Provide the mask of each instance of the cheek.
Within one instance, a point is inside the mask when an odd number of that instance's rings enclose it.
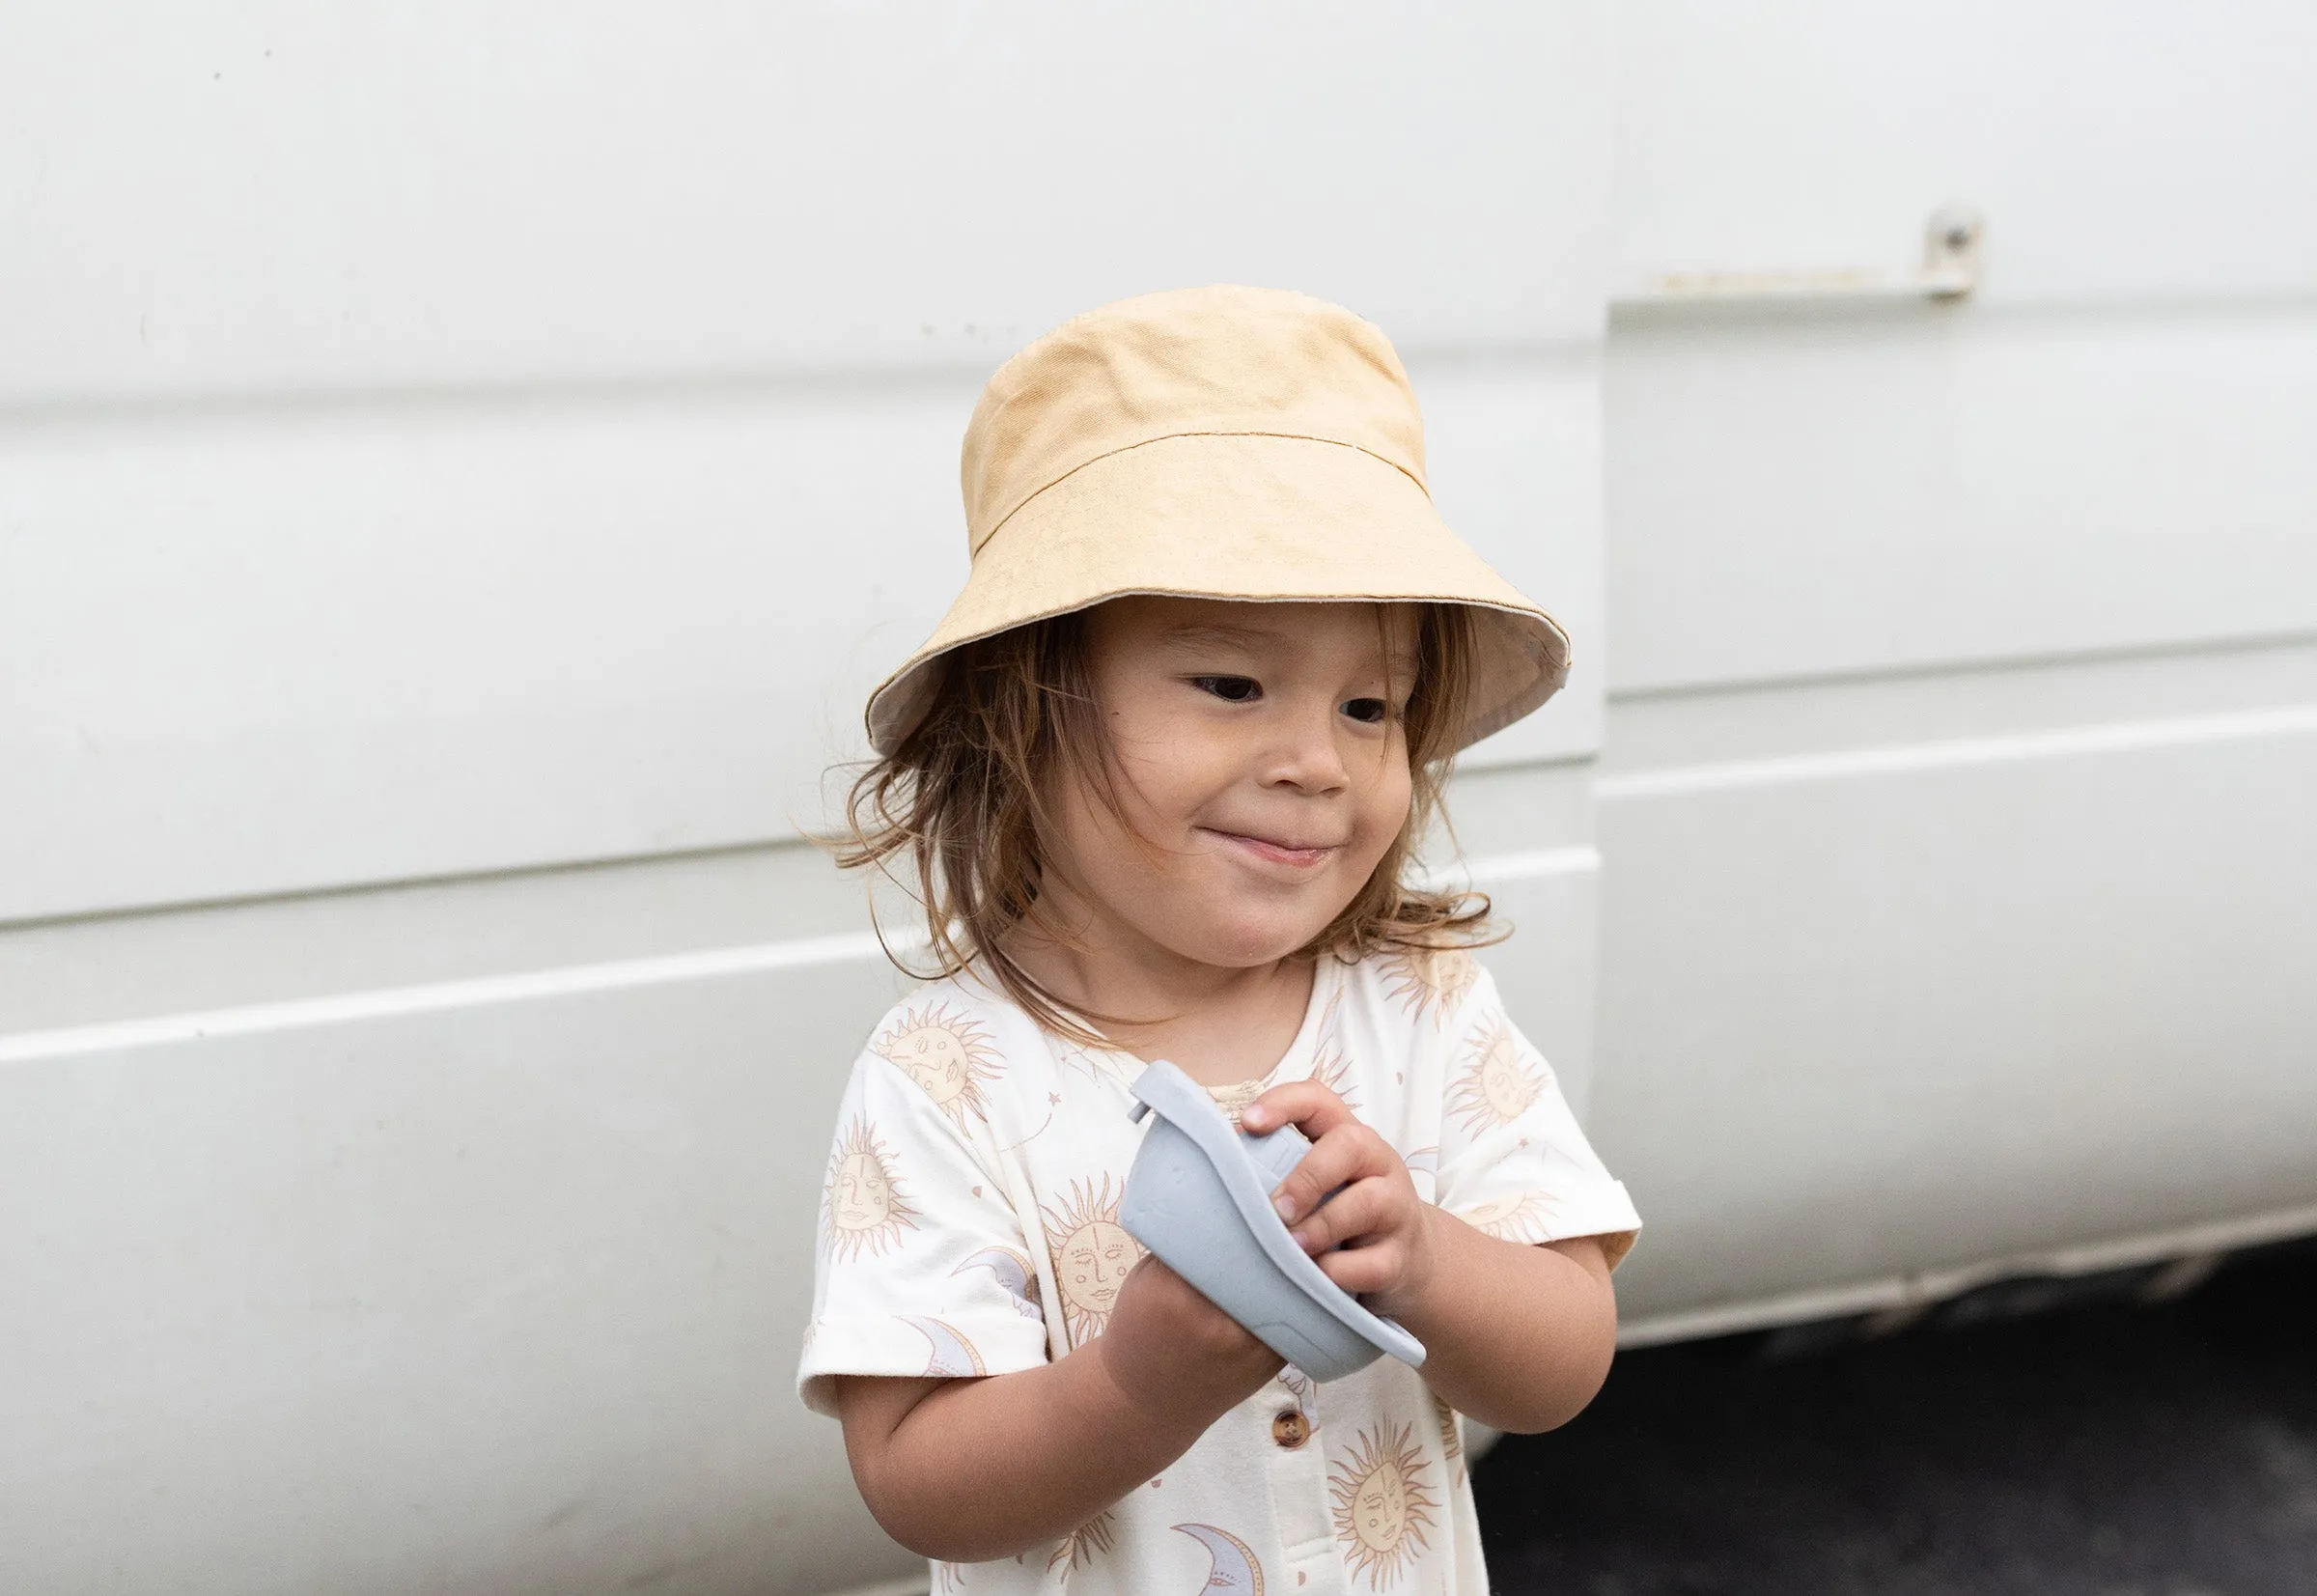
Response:
[[[1229,782],[1228,770],[1218,772],[1211,752],[1189,738],[1119,743],[1117,796],[1126,817],[1125,823],[1089,788],[1079,783],[1056,807],[1058,859],[1083,882],[1120,885],[1167,873],[1171,852],[1185,848],[1201,807]]]
[[[1412,782],[1404,754],[1394,751],[1372,780],[1358,795],[1356,809],[1358,817],[1357,827],[1362,849],[1372,864],[1405,826],[1412,805]]]
[[[1245,752],[1209,728],[1192,722],[1151,727],[1138,739],[1129,727],[1116,731],[1116,756],[1121,777],[1120,798],[1138,827],[1158,837],[1174,838],[1192,824],[1200,809],[1244,777]]]

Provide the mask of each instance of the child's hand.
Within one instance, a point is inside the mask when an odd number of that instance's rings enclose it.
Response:
[[[1199,1427],[1257,1390],[1282,1368],[1284,1360],[1155,1256],[1145,1256],[1128,1274],[1104,1330],[1093,1343],[1116,1386],[1137,1408],[1202,1413]]]
[[[1245,1129],[1259,1134],[1294,1123],[1315,1145],[1274,1193],[1274,1202],[1297,1241],[1336,1285],[1362,1298],[1378,1312],[1398,1315],[1429,1289],[1436,1268],[1435,1209],[1418,1196],[1403,1161],[1382,1135],[1360,1121],[1334,1092],[1313,1080],[1272,1087],[1247,1107],[1241,1118]]]

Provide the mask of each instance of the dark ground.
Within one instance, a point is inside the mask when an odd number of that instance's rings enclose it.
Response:
[[[1965,1301],[1937,1323],[1884,1339],[1799,1353],[1813,1333],[1741,1337],[1623,1355],[1600,1399],[1574,1424],[1550,1436],[1507,1438],[1474,1477],[1495,1589],[1507,1596],[2317,1596],[2317,1246],[2302,1244],[2239,1256],[2191,1296],[2156,1307],[2115,1301],[2002,1320],[2018,1292]]]

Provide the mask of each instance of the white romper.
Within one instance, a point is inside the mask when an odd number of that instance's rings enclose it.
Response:
[[[1057,1040],[988,985],[963,977],[925,987],[890,1010],[854,1066],[840,1112],[821,1216],[814,1313],[797,1372],[801,1396],[816,1412],[833,1413],[831,1376],[995,1376],[1033,1367],[1100,1334],[1140,1247],[1117,1223],[1118,1199],[1144,1129],[1128,1118],[1139,1059]],[[933,1565],[935,1593],[1240,1593],[1274,1596],[1485,1592],[1487,1581],[1456,1417],[1410,1368],[1389,1358],[1320,1387],[1292,1367],[1214,1424],[1180,1460],[1066,1538],[999,1562]],[[1529,1243],[1601,1235],[1614,1264],[1640,1224],[1626,1192],[1594,1156],[1543,1060],[1509,1022],[1492,978],[1467,953],[1321,961],[1308,1012],[1290,1049],[1264,1080],[1215,1093],[1234,1111],[1271,1084],[1311,1078],[1329,1085],[1404,1157],[1419,1193],[1494,1236]]]

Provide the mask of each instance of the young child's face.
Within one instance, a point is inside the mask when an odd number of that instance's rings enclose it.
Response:
[[[1415,668],[1416,614],[1410,606],[1329,602],[1264,603],[1147,597],[1111,601],[1088,618],[1091,681],[1116,758],[1118,795],[1141,842],[1128,835],[1096,795],[1082,788],[1057,795],[1056,860],[1066,879],[1104,915],[1174,954],[1207,964],[1242,968],[1280,958],[1310,942],[1361,890],[1409,817],[1411,788],[1403,720]]]

